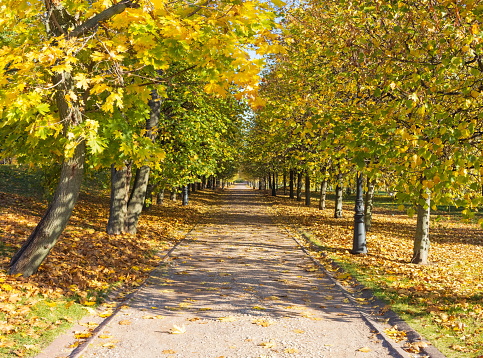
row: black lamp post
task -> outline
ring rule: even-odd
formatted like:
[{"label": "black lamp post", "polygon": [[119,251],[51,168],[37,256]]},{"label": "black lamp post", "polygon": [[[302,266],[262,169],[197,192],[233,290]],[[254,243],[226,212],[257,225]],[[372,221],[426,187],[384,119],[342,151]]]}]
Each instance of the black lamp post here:
[{"label": "black lamp post", "polygon": [[354,212],[355,210],[354,219],[354,228],[353,245],[352,254],[367,254],[366,237],[364,215],[363,187],[363,178],[362,174],[358,171],[357,178],[357,185],[355,205]]}]

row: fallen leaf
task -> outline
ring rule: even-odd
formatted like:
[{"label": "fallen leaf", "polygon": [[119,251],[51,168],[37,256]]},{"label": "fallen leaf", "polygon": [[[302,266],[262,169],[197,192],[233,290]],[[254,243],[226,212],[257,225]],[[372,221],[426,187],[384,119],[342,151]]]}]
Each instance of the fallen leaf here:
[{"label": "fallen leaf", "polygon": [[228,316],[226,317],[222,317],[218,318],[219,321],[224,322],[232,322],[237,321],[237,318],[233,316]]},{"label": "fallen leaf", "polygon": [[181,327],[176,325],[173,325],[173,329],[172,327],[169,333],[174,334],[182,334],[186,332],[186,328],[183,324]]},{"label": "fallen leaf", "polygon": [[268,341],[270,342],[263,342],[258,345],[268,349],[270,348],[274,348],[276,347],[276,343],[272,341]]},{"label": "fallen leaf", "polygon": [[122,320],[117,324],[122,325],[131,325],[132,322],[128,320]]},{"label": "fallen leaf", "polygon": [[369,348],[367,347],[363,347],[357,350],[358,351],[363,352],[365,353],[373,351]]}]

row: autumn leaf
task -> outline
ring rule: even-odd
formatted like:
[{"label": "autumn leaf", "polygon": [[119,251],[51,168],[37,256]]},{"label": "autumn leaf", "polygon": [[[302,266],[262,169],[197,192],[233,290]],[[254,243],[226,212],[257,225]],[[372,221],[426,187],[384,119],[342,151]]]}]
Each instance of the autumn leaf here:
[{"label": "autumn leaf", "polygon": [[238,320],[237,317],[232,316],[228,316],[226,317],[222,317],[218,318],[219,321],[224,322],[234,322]]},{"label": "autumn leaf", "polygon": [[120,325],[131,325],[132,323],[131,321],[127,320],[122,320],[117,323]]},{"label": "autumn leaf", "polygon": [[272,341],[267,341],[269,342],[263,342],[259,344],[258,345],[264,348],[271,349],[276,347],[276,343]]},{"label": "autumn leaf", "polygon": [[373,351],[369,348],[367,347],[363,347],[358,349],[357,350],[357,351],[367,353]]},{"label": "autumn leaf", "polygon": [[186,332],[186,328],[183,324],[182,326],[173,325],[173,329],[172,327],[169,333],[174,334],[184,334]]}]

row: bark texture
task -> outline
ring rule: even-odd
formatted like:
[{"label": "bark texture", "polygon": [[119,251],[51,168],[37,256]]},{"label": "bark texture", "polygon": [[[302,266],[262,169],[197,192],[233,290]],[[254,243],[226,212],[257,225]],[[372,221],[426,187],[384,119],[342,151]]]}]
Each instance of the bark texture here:
[{"label": "bark texture", "polygon": [[110,209],[109,218],[106,232],[111,235],[118,235],[126,231],[127,208],[129,196],[129,191],[131,176],[131,165],[128,164],[120,169],[116,169],[113,165],[111,168],[111,184]]},{"label": "bark texture", "polygon": [[297,175],[297,181],[296,196],[296,200],[298,201],[302,201],[302,190],[303,180],[303,176],[302,172],[298,172]]},{"label": "bark texture", "polygon": [[34,230],[26,241],[13,257],[10,263],[9,274],[13,275],[20,274],[27,277],[35,273],[56,243],[66,226],[71,215],[79,194],[84,171],[85,149],[85,143],[81,142],[76,148],[73,157],[65,160],[61,169],[60,180],[55,192],[52,202],[40,221]]},{"label": "bark texture", "polygon": [[343,216],[343,190],[341,182],[342,180],[342,174],[338,173],[336,177],[337,182],[336,186],[335,195],[335,205],[334,218],[342,218]]},{"label": "bark texture", "polygon": [[319,204],[318,208],[321,210],[325,210],[326,206],[326,195],[328,182],[327,179],[325,179],[321,182],[320,193],[320,197]]},{"label": "bark texture", "polygon": [[137,227],[140,215],[141,215],[144,204],[149,178],[150,168],[147,166],[143,166],[137,169],[135,178],[128,205],[127,209],[126,226],[126,232],[134,235],[137,231]]},{"label": "bark texture", "polygon": [[420,196],[424,199],[425,203],[424,205],[418,205],[417,210],[417,220],[416,233],[414,241],[413,256],[410,263],[421,264],[429,264],[429,257],[430,241],[429,237],[430,217],[430,191],[422,191]]},{"label": "bark texture", "polygon": [[294,199],[294,177],[295,175],[294,170],[291,169],[289,172],[289,197],[290,199]]},{"label": "bark texture", "polygon": [[365,196],[364,214],[365,222],[365,229],[367,233],[371,230],[372,222],[372,221],[373,199],[375,190],[375,183],[372,179],[371,181],[368,177],[367,182],[367,190]]},{"label": "bark texture", "polygon": [[305,179],[305,204],[306,206],[310,206],[311,202],[310,181],[310,175],[307,173],[306,172]]}]

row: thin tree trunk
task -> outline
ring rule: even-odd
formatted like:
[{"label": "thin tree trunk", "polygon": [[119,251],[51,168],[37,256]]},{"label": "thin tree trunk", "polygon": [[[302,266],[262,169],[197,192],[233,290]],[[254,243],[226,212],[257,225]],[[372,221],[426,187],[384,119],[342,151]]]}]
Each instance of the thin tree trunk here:
[{"label": "thin tree trunk", "polygon": [[287,179],[287,174],[285,169],[284,168],[283,175],[283,195],[286,195]]},{"label": "thin tree trunk", "polygon": [[182,188],[182,205],[184,206],[188,205],[189,195],[189,189],[188,185],[184,185]]},{"label": "thin tree trunk", "polygon": [[335,195],[336,196],[335,201],[335,205],[334,218],[342,218],[343,216],[343,189],[341,183],[342,178],[342,174],[338,173],[336,177],[337,182],[336,186]]},{"label": "thin tree trunk", "polygon": [[162,205],[164,201],[164,196],[165,188],[163,188],[157,193],[157,197],[156,204],[158,205]]},{"label": "thin tree trunk", "polygon": [[305,177],[305,204],[306,206],[310,206],[311,202],[311,198],[310,183],[310,176],[307,171]]},{"label": "thin tree trunk", "polygon": [[177,193],[176,188],[172,188],[170,192],[170,200],[172,201],[176,201],[177,199]]},{"label": "thin tree trunk", "polygon": [[111,235],[118,235],[125,232],[125,226],[127,214],[127,207],[129,196],[129,188],[131,176],[131,165],[127,164],[122,168],[118,170],[115,166],[111,166],[111,186],[110,211],[106,232]]},{"label": "thin tree trunk", "polygon": [[424,205],[419,204],[417,208],[417,223],[415,239],[414,238],[413,256],[410,263],[421,264],[429,264],[429,257],[430,241],[429,237],[430,215],[430,194],[429,190],[421,191],[421,196],[425,203]]},{"label": "thin tree trunk", "polygon": [[370,178],[367,178],[367,191],[365,195],[364,215],[365,221],[365,229],[367,233],[371,230],[372,220],[373,199],[375,190],[375,182],[374,180],[370,180]]},{"label": "thin tree trunk", "polygon": [[148,211],[153,204],[153,199],[154,195],[155,185],[148,181],[148,185],[147,185],[145,198],[142,211]]},{"label": "thin tree trunk", "polygon": [[289,197],[290,199],[294,199],[294,170],[291,169],[289,172]]},{"label": "thin tree trunk", "polygon": [[274,171],[272,174],[272,196],[276,196],[277,194],[276,189],[277,191],[276,175],[276,174]]},{"label": "thin tree trunk", "polygon": [[325,177],[321,183],[320,194],[319,206],[317,207],[321,210],[324,210],[326,207],[326,196],[328,181]]},{"label": "thin tree trunk", "polygon": [[298,201],[302,201],[302,180],[303,176],[302,172],[298,172],[297,175],[297,181],[296,196],[296,200]]}]

